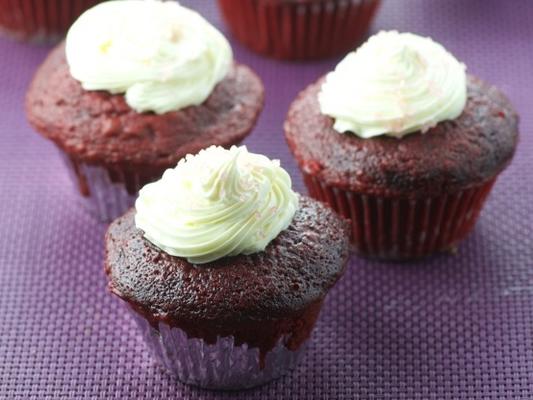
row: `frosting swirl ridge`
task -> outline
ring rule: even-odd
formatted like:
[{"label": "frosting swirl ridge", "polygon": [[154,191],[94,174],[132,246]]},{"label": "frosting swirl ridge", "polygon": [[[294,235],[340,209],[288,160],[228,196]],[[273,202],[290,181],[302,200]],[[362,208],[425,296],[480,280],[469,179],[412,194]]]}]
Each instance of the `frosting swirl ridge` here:
[{"label": "frosting swirl ridge", "polygon": [[66,55],[71,74],[87,90],[106,90],[113,94],[124,93],[126,101],[131,108],[138,112],[152,111],[159,114],[203,103],[211,93],[216,85],[226,76],[232,64],[232,51],[228,42],[222,34],[197,13],[172,1],[116,0],[101,3],[83,13],[68,31],[66,42]]},{"label": "frosting swirl ridge", "polygon": [[405,135],[420,130],[424,132],[441,121],[455,119],[461,114],[466,104],[467,90],[465,66],[461,63],[441,45],[428,38],[409,33],[399,33],[395,30],[376,34],[354,52],[348,54],[326,78],[319,94],[319,102],[322,113],[334,119],[334,129],[341,133],[350,132],[363,138],[367,138],[384,135],[400,138]]},{"label": "frosting swirl ridge", "polygon": [[136,202],[135,226],[144,231],[145,238],[170,255],[187,258],[190,263],[202,264],[227,256],[260,252],[283,230],[289,226],[298,206],[297,195],[292,191],[290,177],[277,160],[271,160],[262,155],[249,153],[245,146],[228,149],[212,146],[194,155],[189,155],[182,159],[174,169],[168,169],[160,180],[143,187]]}]

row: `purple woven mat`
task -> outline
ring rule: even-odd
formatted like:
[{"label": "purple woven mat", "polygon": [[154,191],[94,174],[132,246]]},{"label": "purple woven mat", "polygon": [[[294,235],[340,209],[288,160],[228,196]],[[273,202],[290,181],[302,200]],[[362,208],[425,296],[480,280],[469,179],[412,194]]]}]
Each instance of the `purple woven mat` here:
[{"label": "purple woven mat", "polygon": [[[500,178],[476,228],[455,256],[442,256],[414,265],[376,263],[354,258],[347,273],[329,297],[317,327],[312,346],[298,369],[291,375],[258,389],[235,394],[200,391],[173,381],[152,360],[137,337],[134,324],[116,300],[106,292],[102,263],[102,235],[106,227],[93,221],[76,203],[64,170],[52,146],[30,130],[23,114],[23,97],[32,73],[49,50],[0,39],[0,399],[206,399],[225,398],[252,399],[355,399],[524,399],[533,397],[533,161],[531,74],[533,70],[533,3],[529,0],[386,0],[373,29],[399,29],[434,36],[468,65],[470,71],[491,81],[505,90],[522,115],[520,148],[511,167]],[[282,136],[282,124],[287,107],[298,91],[336,64],[336,60],[304,64],[284,63],[262,58],[235,44],[236,57],[256,69],[267,87],[266,106],[255,133],[247,141],[249,148],[280,159],[292,174],[297,190],[304,188]],[[182,2],[201,10],[209,20],[221,25],[212,0],[191,0]]]}]

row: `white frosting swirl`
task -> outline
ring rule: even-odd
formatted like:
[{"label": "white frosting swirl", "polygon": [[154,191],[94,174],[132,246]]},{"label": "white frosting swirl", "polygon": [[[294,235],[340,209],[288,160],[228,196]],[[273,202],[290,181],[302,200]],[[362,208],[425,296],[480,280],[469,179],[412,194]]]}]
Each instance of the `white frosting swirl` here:
[{"label": "white frosting swirl", "polygon": [[277,160],[271,160],[262,155],[249,153],[245,147],[233,147],[229,150],[213,146],[194,155],[189,155],[182,159],[174,169],[168,169],[160,180],[143,187],[135,204],[136,210],[135,222],[137,227],[144,231],[145,238],[170,255],[187,258],[190,263],[203,264],[227,256],[260,252],[283,230],[289,227],[298,205],[297,195],[292,191],[290,177]]},{"label": "white frosting swirl", "polygon": [[368,138],[380,135],[399,137],[420,130],[425,131],[441,121],[455,119],[461,114],[466,104],[467,90],[465,66],[461,63],[442,46],[429,38],[425,38],[409,33],[401,33],[392,31],[379,33],[371,38],[356,51],[349,54],[339,63],[334,71],[328,74],[319,94],[319,101],[321,112],[335,119],[334,129],[340,132],[351,132],[363,138]]},{"label": "white frosting swirl", "polygon": [[112,93],[125,93],[125,99],[129,106],[138,112],[152,111],[160,114],[203,103],[209,96],[216,85],[227,75],[232,63],[232,53],[230,45],[223,35],[197,13],[173,1],[115,0],[101,3],[82,14],[69,30],[66,41],[66,55],[71,74],[87,90],[106,90]]}]

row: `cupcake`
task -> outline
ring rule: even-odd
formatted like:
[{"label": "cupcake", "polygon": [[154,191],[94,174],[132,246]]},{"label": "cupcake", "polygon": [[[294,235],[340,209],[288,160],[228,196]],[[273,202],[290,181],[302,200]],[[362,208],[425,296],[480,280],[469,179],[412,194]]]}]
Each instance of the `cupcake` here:
[{"label": "cupcake", "polygon": [[102,1],[100,0],[78,0],[74,1],[70,0],[0,0],[0,31],[17,39],[41,42],[53,41],[58,39],[63,36],[72,23],[78,18],[83,11]]},{"label": "cupcake", "polygon": [[229,147],[242,141],[253,128],[263,105],[263,89],[260,79],[247,67],[233,61],[230,45],[219,32],[197,13],[172,2],[130,0],[105,2],[85,12],[69,30],[66,41],[54,49],[37,72],[27,94],[26,105],[29,121],[41,135],[55,143],[66,163],[84,204],[99,219],[109,221],[121,215],[132,206],[139,189],[145,184],[159,178],[166,169],[174,166],[185,155],[213,145]]},{"label": "cupcake", "polygon": [[234,36],[241,42],[253,50],[276,58],[301,60],[323,58],[345,53],[354,47],[357,42],[362,39],[368,29],[381,0],[217,0],[223,16]]},{"label": "cupcake", "polygon": [[249,153],[245,147],[233,147],[228,150],[214,146],[181,160],[175,168],[167,170],[159,181],[146,185],[140,192],[135,208],[111,224],[106,235],[105,269],[111,292],[121,298],[134,316],[148,345],[155,356],[173,376],[185,383],[211,389],[240,389],[259,385],[282,375],[295,366],[308,340],[327,293],[343,273],[349,254],[348,223],[318,201],[295,194],[292,190],[290,177],[278,163],[261,155]]},{"label": "cupcake", "polygon": [[352,220],[352,246],[354,251],[367,256],[392,260],[417,258],[454,248],[473,228],[480,211],[497,177],[512,160],[518,140],[518,117],[510,102],[498,89],[467,73],[466,68],[441,46],[430,39],[411,34],[391,31],[375,35],[356,51],[347,55],[334,70],[301,92],[291,106],[285,124],[285,133],[288,144],[299,165],[311,196],[327,203],[338,212]]}]

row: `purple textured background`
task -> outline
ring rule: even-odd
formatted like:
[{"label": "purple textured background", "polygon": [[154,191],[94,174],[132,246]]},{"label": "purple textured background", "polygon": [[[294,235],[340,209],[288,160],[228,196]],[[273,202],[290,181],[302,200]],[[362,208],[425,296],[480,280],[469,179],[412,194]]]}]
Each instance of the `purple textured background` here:
[{"label": "purple textured background", "polygon": [[[52,146],[30,130],[23,113],[23,96],[32,74],[49,49],[0,40],[0,399],[127,399],[170,398],[206,399],[223,398],[278,399],[282,398],[397,399],[524,399],[533,397],[533,289],[532,188],[533,152],[531,75],[533,71],[533,3],[529,0],[385,0],[373,29],[396,29],[431,35],[464,61],[472,72],[498,85],[508,94],[522,115],[520,148],[512,165],[500,178],[476,228],[454,256],[441,256],[413,265],[387,264],[353,259],[347,273],[329,297],[316,330],[312,347],[295,373],[259,389],[238,393],[215,393],[187,387],[170,379],[153,361],[136,335],[132,319],[125,314],[118,300],[106,293],[102,262],[102,236],[106,227],[94,221],[76,205],[66,174]],[[306,64],[284,63],[262,58],[235,44],[236,57],[256,69],[267,87],[266,106],[258,126],[247,142],[249,148],[280,159],[293,175],[297,190],[304,188],[282,137],[282,124],[287,107],[299,90],[332,67],[337,60]],[[201,10],[214,24],[221,25],[213,0],[191,0],[183,2]]]}]

